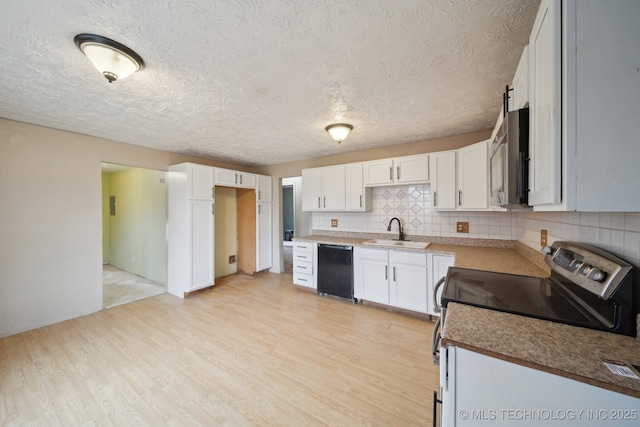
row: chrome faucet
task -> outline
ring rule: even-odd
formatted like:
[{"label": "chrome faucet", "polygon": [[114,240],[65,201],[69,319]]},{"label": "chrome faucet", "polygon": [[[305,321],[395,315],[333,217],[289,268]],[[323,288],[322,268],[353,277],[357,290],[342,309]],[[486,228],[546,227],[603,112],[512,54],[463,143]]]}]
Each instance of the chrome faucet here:
[{"label": "chrome faucet", "polygon": [[401,222],[397,217],[393,217],[389,222],[389,224],[387,230],[387,231],[391,231],[391,226],[394,220],[396,220],[398,223],[399,231],[399,235],[398,240],[402,241],[404,238],[403,228],[402,227]]}]

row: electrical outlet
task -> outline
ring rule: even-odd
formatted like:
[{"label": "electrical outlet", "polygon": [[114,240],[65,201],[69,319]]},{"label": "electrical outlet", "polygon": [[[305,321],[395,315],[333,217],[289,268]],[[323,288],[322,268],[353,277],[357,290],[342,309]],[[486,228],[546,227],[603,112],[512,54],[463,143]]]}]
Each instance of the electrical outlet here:
[{"label": "electrical outlet", "polygon": [[540,236],[540,245],[542,246],[546,246],[547,244],[547,230],[541,229]]},{"label": "electrical outlet", "polygon": [[469,233],[469,223],[467,222],[457,222],[456,225],[456,231],[459,233]]},{"label": "electrical outlet", "polygon": [[232,255],[230,256],[229,257],[229,264],[233,264],[236,263],[237,259],[236,255]]},{"label": "electrical outlet", "polygon": [[338,220],[336,219],[331,219],[331,227],[338,227]]}]

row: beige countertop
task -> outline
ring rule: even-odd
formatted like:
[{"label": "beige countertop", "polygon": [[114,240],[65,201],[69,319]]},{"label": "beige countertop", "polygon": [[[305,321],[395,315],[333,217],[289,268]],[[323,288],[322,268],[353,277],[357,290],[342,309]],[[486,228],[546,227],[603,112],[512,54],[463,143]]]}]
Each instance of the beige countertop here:
[{"label": "beige countertop", "polygon": [[[459,267],[506,273],[526,275],[538,277],[547,277],[550,273],[528,259],[526,249],[518,250],[510,248],[472,246],[436,243],[432,243],[425,249],[397,248],[393,247],[394,250],[419,251],[455,255],[454,265]],[[369,239],[318,235],[311,235],[294,239],[294,241],[307,241],[319,243],[336,244],[371,247],[362,244]]]},{"label": "beige countertop", "polygon": [[460,304],[450,303],[448,307],[442,334],[442,345],[450,344],[500,359],[565,377],[635,397],[640,398],[640,379],[633,379],[613,374],[603,363],[601,359],[617,360],[627,364],[640,366],[640,341],[632,337],[578,327]]}]

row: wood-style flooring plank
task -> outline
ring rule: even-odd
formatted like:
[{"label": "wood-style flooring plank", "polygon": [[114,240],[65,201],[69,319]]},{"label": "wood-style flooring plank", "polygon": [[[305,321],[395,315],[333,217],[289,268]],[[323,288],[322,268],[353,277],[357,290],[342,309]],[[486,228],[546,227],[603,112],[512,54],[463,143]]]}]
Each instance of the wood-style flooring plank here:
[{"label": "wood-style flooring plank", "polygon": [[26,424],[61,425],[126,425],[155,426],[218,425],[241,426],[248,425],[431,426],[432,394],[438,387],[438,368],[432,364],[430,352],[431,322],[307,292],[292,285],[290,275],[263,273],[253,276],[235,275],[220,279],[212,289],[183,299],[165,294],[24,333],[0,339],[0,426],[17,426]]}]

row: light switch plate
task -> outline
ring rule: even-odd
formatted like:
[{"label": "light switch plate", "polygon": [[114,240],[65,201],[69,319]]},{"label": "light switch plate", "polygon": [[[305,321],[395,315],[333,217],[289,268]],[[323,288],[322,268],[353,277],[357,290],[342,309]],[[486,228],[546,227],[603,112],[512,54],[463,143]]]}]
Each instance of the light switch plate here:
[{"label": "light switch plate", "polygon": [[336,219],[331,219],[331,227],[338,227],[338,220]]}]

